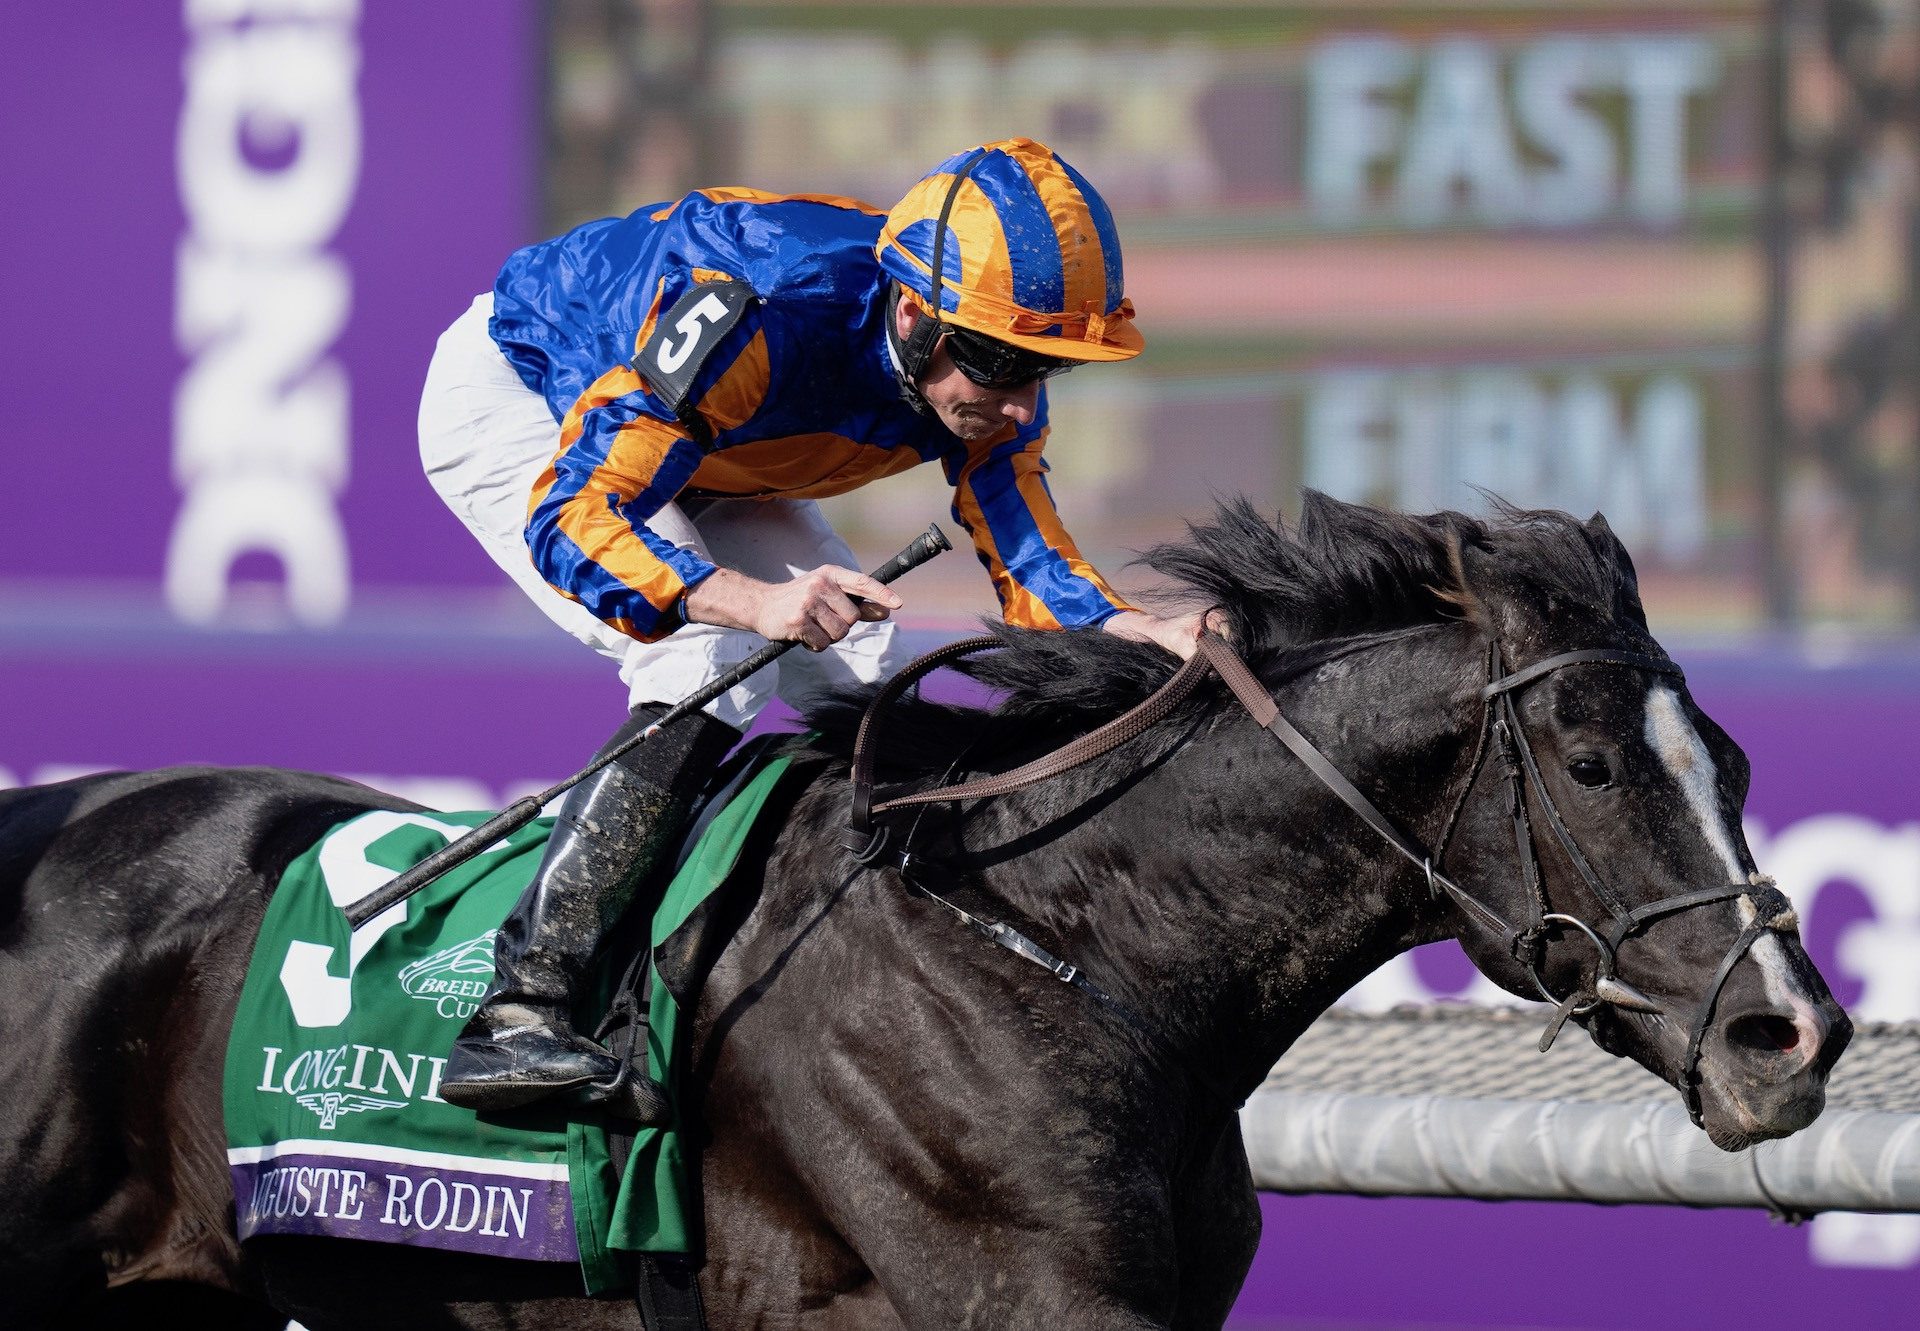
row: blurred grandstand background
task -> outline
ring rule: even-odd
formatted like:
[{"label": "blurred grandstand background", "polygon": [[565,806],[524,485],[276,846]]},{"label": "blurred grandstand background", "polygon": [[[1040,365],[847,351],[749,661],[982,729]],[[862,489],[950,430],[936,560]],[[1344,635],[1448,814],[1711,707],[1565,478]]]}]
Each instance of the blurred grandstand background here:
[{"label": "blurred grandstand background", "polygon": [[[1750,838],[1801,908],[1814,952],[1854,1011],[1874,1020],[1920,1020],[1920,814],[1909,751],[1920,726],[1920,7],[1905,0],[1211,3],[714,0],[497,0],[454,8],[322,0],[119,0],[14,14],[0,68],[4,441],[0,448],[0,783],[183,761],[262,762],[352,773],[440,807],[491,806],[575,768],[608,731],[621,699],[612,673],[527,606],[432,497],[414,459],[413,410],[433,340],[521,243],[711,183],[854,195],[881,204],[962,145],[1019,132],[1047,140],[1101,187],[1117,211],[1147,355],[1056,381],[1050,459],[1066,522],[1097,566],[1138,587],[1129,559],[1230,493],[1291,510],[1302,486],[1414,510],[1511,502],[1605,512],[1635,553],[1650,614],[1707,707],[1754,756]],[[1908,1327],[1920,1293],[1920,1217],[1828,1217],[1792,1232],[1748,1214],[1318,1198],[1268,1200],[1268,1237],[1235,1326]],[[925,467],[829,505],[865,562],[875,563],[948,507],[938,474]],[[993,609],[985,578],[961,555],[913,574],[907,625],[930,643]],[[1355,1001],[1489,995],[1451,952],[1428,950],[1382,969]],[[1632,1274],[1569,1301],[1570,1253],[1604,1253]]]},{"label": "blurred grandstand background", "polygon": [[[1489,492],[1523,505],[1605,512],[1636,553],[1650,609],[1662,628],[1721,633],[1815,623],[1882,632],[1912,623],[1920,568],[1914,379],[1913,13],[1897,5],[1371,4],[819,4],[775,0],[621,5],[582,0],[554,5],[547,229],[725,181],[889,200],[957,143],[1024,132],[1051,142],[1101,185],[1124,222],[1129,282],[1153,354],[1123,368],[1059,383],[1054,464],[1077,537],[1111,567],[1229,491],[1286,507],[1303,485],[1404,509],[1485,508]],[[838,520],[882,546],[913,526],[896,486],[839,501]],[[975,587],[939,589],[972,610]]]}]

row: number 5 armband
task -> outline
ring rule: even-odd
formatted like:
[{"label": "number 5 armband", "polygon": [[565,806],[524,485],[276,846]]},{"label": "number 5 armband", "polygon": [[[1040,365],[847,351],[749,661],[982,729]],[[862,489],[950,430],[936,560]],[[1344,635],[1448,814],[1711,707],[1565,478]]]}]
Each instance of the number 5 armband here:
[{"label": "number 5 armband", "polygon": [[712,430],[693,404],[693,388],[707,358],[737,324],[757,298],[751,286],[737,279],[696,283],[677,300],[658,321],[654,332],[631,362],[631,368],[644,379],[704,452],[713,446]]}]

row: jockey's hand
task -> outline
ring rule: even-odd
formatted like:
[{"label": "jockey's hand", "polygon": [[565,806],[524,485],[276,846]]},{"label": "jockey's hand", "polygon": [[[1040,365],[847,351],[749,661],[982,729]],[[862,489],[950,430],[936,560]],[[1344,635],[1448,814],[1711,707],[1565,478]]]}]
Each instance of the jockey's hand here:
[{"label": "jockey's hand", "polygon": [[904,603],[885,585],[859,571],[837,566],[822,566],[784,583],[764,583],[731,570],[719,569],[688,592],[682,607],[690,621],[751,630],[772,641],[796,641],[814,651],[821,651],[844,638],[857,622],[879,622]]},{"label": "jockey's hand", "polygon": [[1203,626],[1223,635],[1226,631],[1225,617],[1218,611],[1196,611],[1174,617],[1161,617],[1139,611],[1127,610],[1111,616],[1102,626],[1105,631],[1130,640],[1154,643],[1184,660],[1192,657],[1197,649],[1197,642]]}]

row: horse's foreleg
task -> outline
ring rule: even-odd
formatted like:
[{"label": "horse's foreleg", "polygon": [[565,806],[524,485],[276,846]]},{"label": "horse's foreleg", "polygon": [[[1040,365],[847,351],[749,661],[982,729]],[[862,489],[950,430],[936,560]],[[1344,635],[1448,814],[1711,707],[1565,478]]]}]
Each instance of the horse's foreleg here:
[{"label": "horse's foreleg", "polygon": [[1204,1160],[1173,1189],[1180,1299],[1173,1325],[1180,1331],[1213,1331],[1223,1325],[1239,1293],[1258,1248],[1262,1218],[1236,1116],[1230,1119]]},{"label": "horse's foreleg", "polygon": [[706,1163],[708,1260],[699,1278],[711,1325],[739,1331],[901,1331],[901,1319],[861,1258],[848,1246],[778,1162],[764,1158],[752,1150],[764,1137],[741,1143],[743,1149],[709,1152]]},{"label": "horse's foreleg", "polygon": [[[929,1297],[927,1287],[901,1301],[904,1326],[911,1331],[1028,1331],[1042,1326],[1050,1331],[1175,1331],[1176,1323],[1156,1309],[1142,1307],[1139,1301],[1088,1288],[1089,1273],[1077,1263],[1021,1263],[989,1271],[984,1269],[957,1283],[939,1282],[949,1293]],[[1169,1300],[1164,1292],[1152,1301],[1163,1304]]]},{"label": "horse's foreleg", "polygon": [[855,1240],[909,1331],[1175,1331],[1180,1276],[1167,1226],[1142,1216],[1132,1225],[1076,1224],[1088,1215],[1047,1214],[1031,1205],[1013,1205],[1000,1214],[948,1215],[900,1197]]}]

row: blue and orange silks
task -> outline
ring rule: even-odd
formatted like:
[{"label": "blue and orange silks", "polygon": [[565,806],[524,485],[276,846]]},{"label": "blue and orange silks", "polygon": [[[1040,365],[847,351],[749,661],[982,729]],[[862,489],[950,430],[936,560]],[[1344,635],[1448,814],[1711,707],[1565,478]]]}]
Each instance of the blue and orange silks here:
[{"label": "blue and orange silks", "polygon": [[[874,256],[883,215],[855,200],[718,188],[586,226],[511,255],[496,283],[491,334],[525,383],[543,396],[561,426],[560,447],[531,495],[526,534],[534,563],[548,583],[630,637],[651,642],[678,627],[681,595],[714,570],[703,557],[650,531],[647,519],[677,495],[814,498],[838,494],[923,462],[939,462],[955,489],[954,516],[970,534],[1011,624],[1034,627],[1094,626],[1128,606],[1080,556],[1059,520],[1045,480],[1046,399],[1043,387],[1033,422],[970,444],[911,408],[899,394],[885,335],[887,276]],[[631,365],[666,311],[698,282],[745,281],[758,299],[706,354],[686,401],[704,420],[711,445],[695,441],[669,405]]]}]

